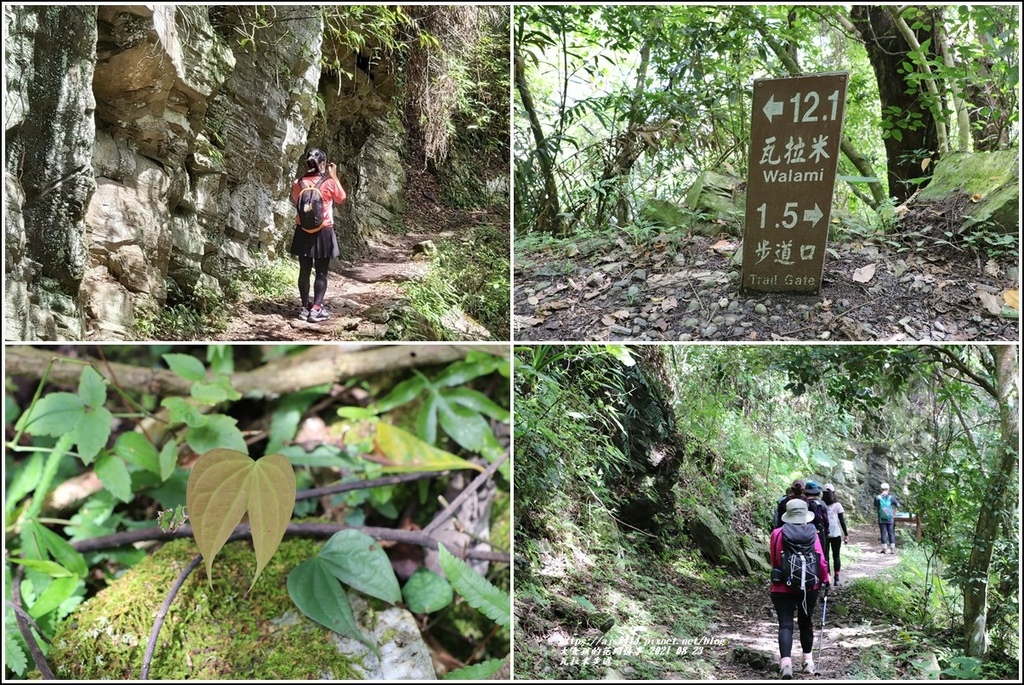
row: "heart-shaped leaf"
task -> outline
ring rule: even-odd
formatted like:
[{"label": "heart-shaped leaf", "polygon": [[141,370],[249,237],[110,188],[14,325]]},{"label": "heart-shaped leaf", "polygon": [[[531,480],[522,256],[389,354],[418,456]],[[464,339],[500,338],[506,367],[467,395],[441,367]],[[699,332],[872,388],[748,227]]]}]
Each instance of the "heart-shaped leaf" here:
[{"label": "heart-shaped leaf", "polygon": [[323,558],[318,556],[301,563],[288,574],[287,587],[290,595],[297,608],[314,621],[341,635],[355,639],[366,645],[379,656],[379,651],[376,646],[366,639],[357,626],[346,593],[332,573],[328,564]]},{"label": "heart-shaped leaf", "polygon": [[401,599],[402,595],[389,558],[374,538],[360,531],[348,529],[335,533],[325,544],[318,555],[323,560],[331,573],[340,581],[363,593],[391,603],[398,603]]},{"label": "heart-shaped leaf", "polygon": [[244,511],[249,510],[252,535],[257,558],[257,565],[253,586],[280,543],[291,517],[295,499],[295,478],[290,463],[283,455],[274,454],[255,461],[243,453],[227,449],[213,449],[203,455],[194,465],[188,481],[186,500],[194,537],[206,563],[208,579],[212,577],[212,562],[242,518]]},{"label": "heart-shaped leaf", "polygon": [[431,613],[447,606],[453,601],[453,591],[449,582],[443,577],[424,567],[419,567],[408,580],[403,588],[403,597],[407,606],[413,613],[422,614]]}]

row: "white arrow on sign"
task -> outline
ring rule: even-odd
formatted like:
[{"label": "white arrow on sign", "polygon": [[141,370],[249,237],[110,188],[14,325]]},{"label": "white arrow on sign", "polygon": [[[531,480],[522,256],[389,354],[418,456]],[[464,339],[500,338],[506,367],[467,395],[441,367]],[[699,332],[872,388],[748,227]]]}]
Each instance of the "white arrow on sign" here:
[{"label": "white arrow on sign", "polygon": [[812,227],[816,225],[817,221],[821,219],[823,215],[817,203],[815,203],[815,207],[812,209],[805,209],[803,220],[812,222]]},{"label": "white arrow on sign", "polygon": [[764,106],[763,111],[770,123],[771,123],[773,116],[778,115],[782,115],[784,110],[784,102],[776,102],[774,99],[774,94],[772,94],[769,100]]}]

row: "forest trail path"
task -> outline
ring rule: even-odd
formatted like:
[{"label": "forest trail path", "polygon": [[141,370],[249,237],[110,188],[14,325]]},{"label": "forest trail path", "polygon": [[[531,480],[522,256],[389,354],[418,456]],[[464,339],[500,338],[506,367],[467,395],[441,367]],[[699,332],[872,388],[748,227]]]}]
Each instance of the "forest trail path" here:
[{"label": "forest trail path", "polygon": [[[841,551],[841,585],[830,588],[825,616],[824,640],[821,644],[822,599],[820,595],[814,611],[814,653],[818,676],[799,673],[801,661],[799,635],[795,633],[793,646],[794,678],[845,678],[853,675],[862,650],[885,641],[894,627],[881,621],[877,611],[852,598],[849,586],[861,579],[878,577],[898,564],[900,555],[882,554],[877,526],[868,522],[848,527],[850,534]],[[765,586],[746,591],[718,603],[718,617],[715,626],[709,630],[710,636],[726,640],[727,648],[720,650],[716,678],[732,680],[779,679],[778,623]],[[743,658],[729,662],[729,656],[736,654],[737,646],[772,656],[768,664],[761,660]]]},{"label": "forest trail path", "polygon": [[387,323],[392,311],[404,298],[401,283],[425,277],[430,261],[415,258],[413,246],[430,239],[437,239],[438,235],[409,233],[401,235],[389,235],[371,247],[370,256],[357,261],[339,263],[335,259],[329,272],[325,306],[332,316],[324,322],[312,323],[299,319],[300,309],[297,285],[293,294],[272,299],[252,298],[233,306],[225,331],[216,336],[215,340],[232,341],[287,341],[308,342],[381,339],[387,330]]}]

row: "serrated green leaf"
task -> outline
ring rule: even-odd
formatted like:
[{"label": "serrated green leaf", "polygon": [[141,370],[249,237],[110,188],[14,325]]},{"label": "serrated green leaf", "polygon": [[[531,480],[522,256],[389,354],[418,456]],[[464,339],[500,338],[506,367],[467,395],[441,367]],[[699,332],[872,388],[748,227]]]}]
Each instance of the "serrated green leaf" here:
[{"label": "serrated green leaf", "polygon": [[402,589],[402,595],[405,603],[409,610],[417,614],[431,613],[447,606],[452,602],[454,595],[450,583],[443,577],[424,567],[419,567],[406,582]]},{"label": "serrated green leaf", "polygon": [[433,447],[416,436],[390,424],[379,422],[377,426],[374,444],[378,455],[388,461],[383,468],[384,473],[399,473],[423,471],[436,471],[466,469],[484,471],[483,467],[461,458],[449,452]]},{"label": "serrated green leaf", "polygon": [[472,665],[463,667],[449,672],[442,677],[442,679],[451,680],[475,680],[477,681],[489,679],[503,667],[505,663],[505,659],[492,659]]},{"label": "serrated green leaf", "polygon": [[177,466],[178,455],[177,452],[177,444],[174,440],[165,443],[159,454],[158,461],[159,474],[162,482],[166,482],[173,474]]},{"label": "serrated green leaf", "polygon": [[69,428],[75,426],[85,409],[79,395],[63,392],[49,394],[42,398],[24,414],[19,419],[17,429],[26,431],[33,435],[42,435],[54,437],[59,437],[68,432]]},{"label": "serrated green leaf", "polygon": [[190,355],[184,354],[168,353],[163,355],[163,358],[172,372],[185,379],[194,382],[204,381],[206,375],[206,369],[202,361]]},{"label": "serrated green leaf", "polygon": [[159,457],[156,449],[147,437],[141,433],[128,432],[120,435],[115,442],[113,452],[128,462],[153,473],[160,475],[160,466]]},{"label": "serrated green leaf", "polygon": [[495,403],[485,395],[477,391],[466,388],[454,388],[441,391],[441,395],[447,400],[499,421],[507,423],[510,419],[510,413]]},{"label": "serrated green leaf", "polygon": [[29,615],[34,619],[38,619],[56,609],[74,594],[82,581],[75,577],[64,577],[54,579],[31,606],[28,610]]},{"label": "serrated green leaf", "polygon": [[453,588],[471,605],[502,626],[507,626],[511,620],[511,601],[508,594],[495,586],[465,563],[450,553],[443,543],[439,543],[439,562]]},{"label": "serrated green leaf", "polygon": [[212,566],[214,559],[244,515],[248,502],[253,460],[243,453],[227,449],[213,449],[203,454],[192,467],[187,488],[186,504],[192,526],[193,535],[206,564],[207,576],[212,585]]},{"label": "serrated green leaf", "polygon": [[96,460],[94,470],[106,489],[118,499],[123,502],[130,502],[133,498],[131,479],[124,460],[112,454],[103,454]]},{"label": "serrated green leaf", "polygon": [[103,406],[106,402],[107,390],[106,380],[92,366],[86,366],[83,371],[80,378],[78,394],[84,405],[95,409]]},{"label": "serrated green leaf", "polygon": [[422,393],[428,384],[427,379],[421,375],[416,375],[399,383],[384,397],[370,405],[370,409],[376,414],[382,414],[412,401]]},{"label": "serrated green leaf", "polygon": [[321,557],[315,557],[296,566],[288,575],[287,584],[288,591],[297,608],[314,621],[339,634],[356,640],[364,644],[379,656],[380,652],[375,644],[371,643],[359,630],[345,592],[328,568],[326,563]]},{"label": "serrated green leaf", "polygon": [[203,404],[212,406],[225,402],[241,399],[241,394],[233,388],[229,378],[225,376],[218,376],[207,382],[198,382],[193,384],[190,393],[193,398]]},{"label": "serrated green leaf", "polygon": [[398,582],[388,557],[377,541],[365,533],[352,529],[346,529],[334,534],[325,544],[318,555],[325,563],[330,572],[340,581],[363,593],[394,604],[400,601],[402,596]]},{"label": "serrated green leaf", "polygon": [[21,559],[11,558],[10,562],[23,565],[26,567],[46,574],[53,578],[75,577],[73,573],[59,564],[53,561],[33,559]]},{"label": "serrated green leaf", "polygon": [[242,433],[237,427],[237,422],[234,418],[220,414],[208,416],[204,425],[192,427],[186,432],[186,442],[194,451],[201,454],[211,450],[220,448],[246,452],[248,448]]},{"label": "serrated green leaf", "polygon": [[204,414],[190,401],[179,397],[165,398],[160,404],[168,410],[170,423],[181,423],[189,426],[193,428],[200,427],[207,423],[208,417]]},{"label": "serrated green leaf", "polygon": [[257,565],[252,585],[257,581],[263,569],[278,547],[291,518],[295,500],[295,476],[290,464],[283,455],[276,454],[254,461],[244,453],[226,449],[213,449],[202,455],[192,468],[187,488],[187,508],[195,540],[206,562],[208,578],[212,579],[213,560],[248,509],[253,542],[256,551]]},{"label": "serrated green leaf", "polygon": [[290,522],[294,507],[296,492],[295,474],[287,458],[280,454],[272,454],[257,460],[252,468],[253,474],[251,481],[248,505],[249,519],[257,563],[253,585],[278,547]]},{"label": "serrated green leaf", "polygon": [[84,464],[91,464],[93,460],[105,446],[110,436],[113,416],[106,408],[101,406],[97,408],[86,408],[73,428],[74,438],[78,446],[78,453]]},{"label": "serrated green leaf", "polygon": [[4,641],[5,647],[4,651],[5,665],[19,677],[24,677],[27,669],[27,658],[20,642],[14,635],[14,630],[9,631],[5,629],[4,634]]}]

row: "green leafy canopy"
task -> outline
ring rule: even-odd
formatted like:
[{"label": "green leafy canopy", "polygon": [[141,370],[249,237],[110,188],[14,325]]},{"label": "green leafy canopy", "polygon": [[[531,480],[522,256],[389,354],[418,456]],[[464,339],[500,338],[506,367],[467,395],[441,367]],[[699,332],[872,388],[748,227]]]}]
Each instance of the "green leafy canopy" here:
[{"label": "green leafy canopy", "polygon": [[286,457],[279,454],[268,455],[256,461],[243,453],[227,449],[214,449],[202,455],[193,467],[188,483],[186,501],[194,537],[206,563],[208,578],[212,578],[213,560],[248,510],[257,564],[251,588],[280,544],[293,512],[296,489],[294,472]]}]

